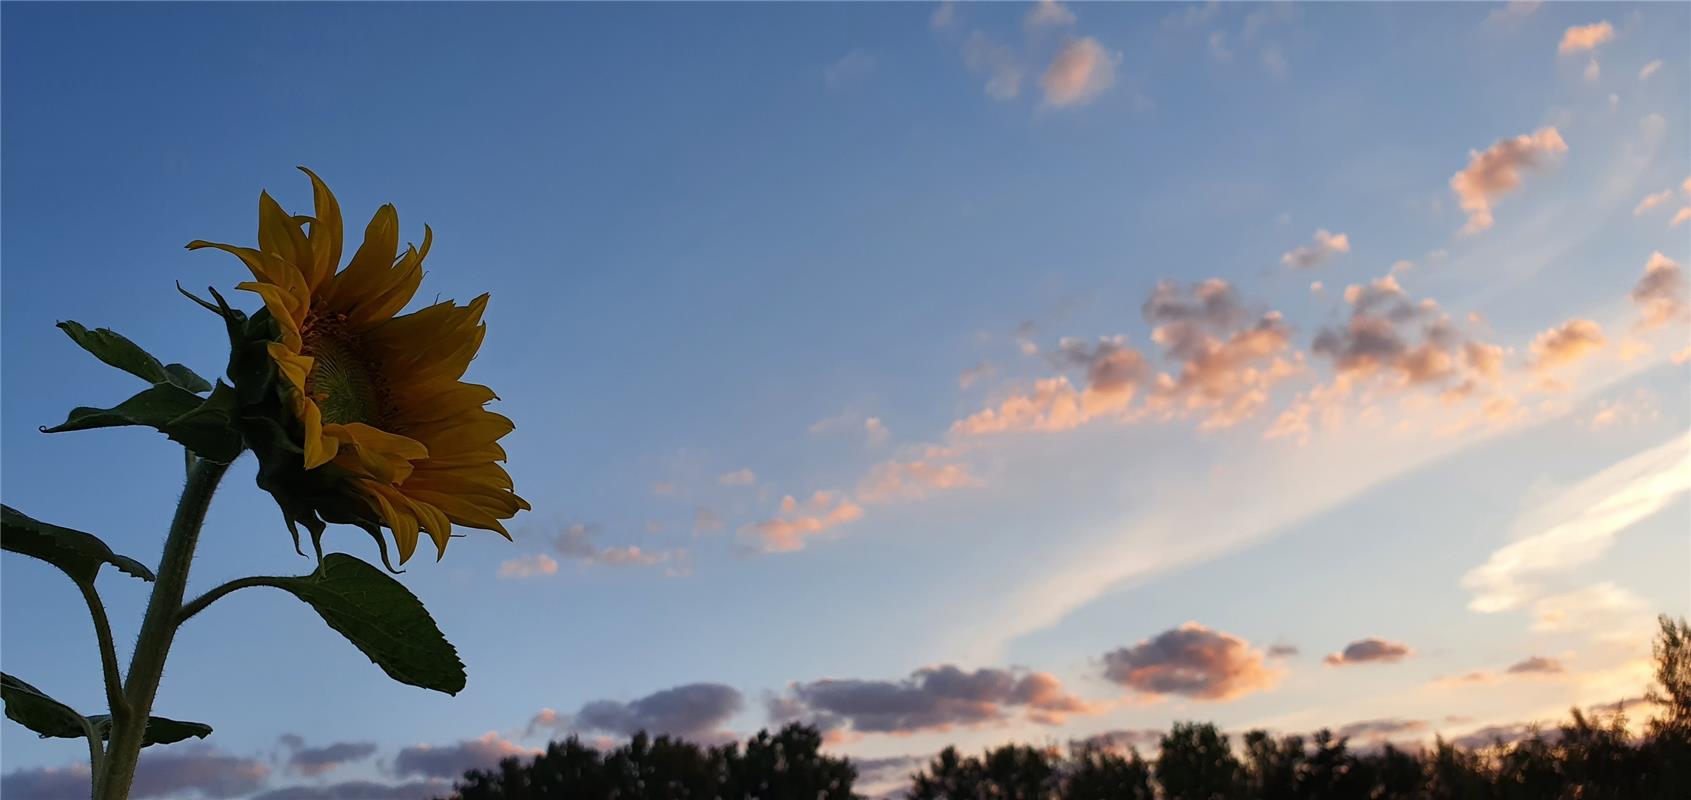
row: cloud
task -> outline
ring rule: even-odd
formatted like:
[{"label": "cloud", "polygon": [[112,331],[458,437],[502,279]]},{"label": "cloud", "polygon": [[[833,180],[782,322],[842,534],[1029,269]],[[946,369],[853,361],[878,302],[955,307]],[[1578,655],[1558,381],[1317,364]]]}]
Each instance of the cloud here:
[{"label": "cloud", "polygon": [[942,0],[930,17],[930,27],[936,30],[950,27],[956,21],[956,0]]},{"label": "cloud", "polygon": [[1343,233],[1333,234],[1324,229],[1317,229],[1311,243],[1296,247],[1282,255],[1281,262],[1286,266],[1299,269],[1306,269],[1316,267],[1335,255],[1350,252],[1349,236]]},{"label": "cloud", "polygon": [[[1627,458],[1555,494],[1550,501],[1525,513],[1514,524],[1517,540],[1494,551],[1485,563],[1467,572],[1461,584],[1473,593],[1468,608],[1479,613],[1493,613],[1522,607],[1540,597],[1542,581],[1596,560],[1610,548],[1617,534],[1665,508],[1669,502],[1691,490],[1691,437],[1681,435]],[[1614,605],[1615,592],[1600,592],[1586,601]],[[1542,609],[1541,616],[1567,616],[1562,605],[1553,604]]]},{"label": "cloud", "polygon": [[[207,745],[188,744],[147,750],[139,760],[129,796],[135,800],[195,797],[216,800],[246,796],[263,788],[270,775],[270,768],[260,761],[225,754]],[[88,796],[90,785],[90,769],[85,763],[65,767],[37,767],[12,770],[0,777],[0,795],[11,800],[59,800]]]},{"label": "cloud", "polygon": [[1545,330],[1535,337],[1530,346],[1535,368],[1542,370],[1551,370],[1575,363],[1602,348],[1606,342],[1601,327],[1596,322],[1585,319],[1574,319],[1554,328]]},{"label": "cloud", "polygon": [[1533,604],[1531,630],[1538,633],[1580,633],[1597,634],[1602,637],[1632,641],[1635,634],[1648,629],[1651,618],[1650,605],[1642,597],[1611,582],[1601,582],[1581,589],[1539,598]]},{"label": "cloud", "polygon": [[1647,80],[1659,71],[1664,63],[1662,60],[1658,59],[1650,62],[1640,69],[1638,76],[1639,81]]},{"label": "cloud", "polygon": [[1493,226],[1492,206],[1498,199],[1520,187],[1522,172],[1542,166],[1548,157],[1567,152],[1567,145],[1555,127],[1543,127],[1533,133],[1499,140],[1483,152],[1471,151],[1469,164],[1450,179],[1450,185],[1469,218],[1463,232],[1474,233]]},{"label": "cloud", "polygon": [[871,447],[877,447],[885,443],[890,436],[890,432],[879,417],[870,417],[864,420],[864,431],[866,440]]},{"label": "cloud", "polygon": [[1601,76],[1601,69],[1600,64],[1596,58],[1591,57],[1583,73],[1584,80],[1589,83],[1594,83],[1598,82]]},{"label": "cloud", "polygon": [[1024,25],[1027,29],[1031,30],[1043,27],[1061,27],[1071,25],[1076,21],[1075,15],[1065,6],[1055,0],[1038,0],[1024,18]]},{"label": "cloud", "polygon": [[751,539],[764,552],[789,552],[803,549],[806,537],[815,536],[830,528],[857,520],[862,516],[862,508],[840,493],[826,491],[816,491],[809,500],[800,502],[790,495],[783,497],[780,516],[754,523],[741,529],[741,534]]},{"label": "cloud", "polygon": [[651,491],[655,496],[666,497],[671,497],[675,496],[679,493],[677,487],[671,482],[657,482],[652,484]]},{"label": "cloud", "polygon": [[1262,48],[1261,59],[1263,65],[1272,76],[1282,79],[1287,74],[1289,67],[1283,51],[1278,45],[1269,45]]},{"label": "cloud", "polygon": [[533,554],[502,561],[496,577],[503,579],[521,579],[556,574],[559,564],[552,558],[544,554]]},{"label": "cloud", "polygon": [[571,722],[571,718],[550,708],[543,708],[530,719],[523,734],[524,738],[532,737],[540,732],[548,730],[559,731],[567,729]]},{"label": "cloud", "polygon": [[1132,690],[1151,695],[1175,694],[1201,700],[1223,701],[1270,688],[1280,679],[1280,673],[1265,664],[1263,654],[1241,638],[1191,622],[1165,631],[1132,647],[1119,648],[1103,655],[1104,678]]},{"label": "cloud", "polygon": [[395,758],[392,769],[396,777],[419,776],[450,779],[458,778],[466,771],[496,766],[503,758],[532,756],[540,753],[538,749],[526,748],[501,738],[497,733],[489,732],[480,737],[442,746],[423,744],[402,748]]},{"label": "cloud", "polygon": [[1594,431],[1601,431],[1625,425],[1634,425],[1656,420],[1660,417],[1660,406],[1655,394],[1641,387],[1630,393],[1601,401],[1589,422],[1588,427]]},{"label": "cloud", "polygon": [[1093,37],[1071,39],[1055,55],[1040,80],[1045,104],[1055,107],[1064,107],[1086,104],[1114,83],[1117,57],[1109,52]]},{"label": "cloud", "polygon": [[749,468],[742,469],[720,475],[717,480],[718,484],[724,486],[751,486],[756,484],[757,480],[755,473]]},{"label": "cloud", "polygon": [[789,685],[787,694],[772,701],[771,711],[777,722],[800,718],[825,730],[835,732],[907,734],[922,731],[944,731],[956,726],[971,727],[1003,720],[1016,710],[1039,724],[1059,725],[1071,715],[1096,713],[1100,708],[1066,691],[1058,679],[1048,673],[988,668],[969,671],[950,664],[921,668],[902,680],[825,679]]},{"label": "cloud", "polygon": [[0,795],[13,800],[60,800],[88,795],[91,783],[91,770],[87,764],[75,764],[65,767],[36,767],[15,769],[0,775]]},{"label": "cloud", "polygon": [[1558,47],[1558,53],[1564,55],[1584,51],[1592,50],[1613,38],[1614,32],[1612,25],[1607,20],[1588,25],[1568,27],[1564,33]]},{"label": "cloud", "polygon": [[571,525],[554,540],[554,548],[564,558],[587,564],[598,564],[612,567],[635,566],[653,566],[675,562],[681,562],[682,566],[670,570],[671,575],[687,571],[685,564],[689,553],[684,549],[649,551],[637,546],[608,547],[600,548],[593,541],[594,528],[580,522]]},{"label": "cloud", "polygon": [[1276,644],[1270,646],[1267,650],[1267,656],[1271,658],[1278,658],[1289,657],[1299,655],[1300,650],[1296,645],[1282,644]]},{"label": "cloud", "polygon": [[319,747],[305,747],[302,739],[296,736],[283,738],[284,743],[291,751],[287,764],[294,772],[313,777],[322,775],[335,769],[344,764],[367,759],[377,751],[377,745],[372,742],[338,742]]},{"label": "cloud", "polygon": [[1140,310],[1147,323],[1152,325],[1152,341],[1163,348],[1163,357],[1179,366],[1176,372],[1158,374],[1150,401],[1155,408],[1176,413],[1198,413],[1205,416],[1199,427],[1206,430],[1228,427],[1254,415],[1267,402],[1272,386],[1298,372],[1299,364],[1285,357],[1290,349],[1292,331],[1277,311],[1264,312],[1253,322],[1230,283],[1214,277],[1185,289],[1173,281],[1160,281]]},{"label": "cloud", "polygon": [[693,523],[693,532],[697,534],[710,533],[722,530],[725,526],[724,522],[712,509],[705,507],[699,507],[694,510]]},{"label": "cloud", "polygon": [[1679,209],[1669,223],[1670,228],[1676,228],[1687,221],[1691,221],[1691,206],[1687,206]]},{"label": "cloud", "polygon": [[1079,745],[1118,752],[1124,752],[1130,749],[1149,748],[1158,747],[1165,732],[1160,729],[1117,729],[1087,736],[1078,741]]},{"label": "cloud", "polygon": [[743,696],[734,687],[713,683],[694,683],[662,690],[630,702],[602,700],[585,703],[573,717],[572,726],[577,730],[604,733],[624,737],[643,731],[653,734],[668,734],[696,741],[715,742],[732,736],[721,730],[721,726],[743,707]]},{"label": "cloud", "polygon": [[978,30],[973,32],[965,39],[962,50],[965,66],[974,74],[987,76],[984,91],[988,96],[998,100],[1010,100],[1019,96],[1023,79],[1023,71],[1012,50],[991,40],[986,34]]},{"label": "cloud", "polygon": [[996,373],[996,367],[991,363],[983,361],[961,372],[958,382],[960,389],[967,389],[974,384],[990,377]]},{"label": "cloud", "polygon": [[854,48],[839,59],[825,67],[823,71],[824,82],[829,89],[838,90],[859,83],[872,75],[878,67],[878,59],[874,54]]},{"label": "cloud", "polygon": [[1389,740],[1400,739],[1412,734],[1418,734],[1426,730],[1428,724],[1424,720],[1393,718],[1383,718],[1354,722],[1340,727],[1335,732],[1338,737],[1378,743]]},{"label": "cloud", "polygon": [[1501,24],[1518,22],[1536,13],[1542,4],[1542,0],[1510,0],[1504,7],[1492,11],[1487,18],[1488,24]]},{"label": "cloud", "polygon": [[384,784],[361,780],[354,780],[322,785],[299,785],[279,788],[255,794],[248,800],[424,800],[451,795],[452,782],[439,779],[428,779],[400,784]]},{"label": "cloud", "polygon": [[1510,666],[1504,671],[1509,674],[1552,674],[1564,672],[1564,668],[1560,662],[1552,658],[1541,656],[1532,656]]},{"label": "cloud", "polygon": [[1680,265],[1656,250],[1650,256],[1645,266],[1644,274],[1630,292],[1631,299],[1641,310],[1643,317],[1640,327],[1645,330],[1658,328],[1673,323],[1691,319],[1691,305],[1687,301],[1688,287],[1684,271]]},{"label": "cloud", "polygon": [[1338,666],[1368,663],[1396,663],[1412,653],[1412,649],[1401,643],[1371,637],[1366,639],[1351,642],[1342,651],[1330,654],[1323,658],[1323,663],[1332,666]]},{"label": "cloud", "polygon": [[1225,32],[1220,30],[1210,32],[1208,40],[1208,52],[1215,61],[1222,63],[1231,62],[1233,54],[1227,45]]},{"label": "cloud", "polygon": [[874,466],[857,487],[856,498],[863,503],[873,503],[904,499],[921,499],[936,491],[979,485],[980,481],[971,475],[964,466],[956,464],[937,464],[924,461],[905,461],[889,460]]},{"label": "cloud", "polygon": [[1347,286],[1343,295],[1352,312],[1343,327],[1323,327],[1314,337],[1310,351],[1331,361],[1335,382],[1304,394],[1282,415],[1271,435],[1307,435],[1309,419],[1318,413],[1332,413],[1348,395],[1352,386],[1375,379],[1383,379],[1387,389],[1442,388],[1448,402],[1460,402],[1481,386],[1495,382],[1501,374],[1503,349],[1475,339],[1462,332],[1436,302],[1429,298],[1414,300],[1391,274],[1367,283]]},{"label": "cloud", "polygon": [[1645,196],[1639,202],[1632,213],[1636,216],[1640,216],[1649,211],[1670,201],[1675,194],[1671,188]]}]

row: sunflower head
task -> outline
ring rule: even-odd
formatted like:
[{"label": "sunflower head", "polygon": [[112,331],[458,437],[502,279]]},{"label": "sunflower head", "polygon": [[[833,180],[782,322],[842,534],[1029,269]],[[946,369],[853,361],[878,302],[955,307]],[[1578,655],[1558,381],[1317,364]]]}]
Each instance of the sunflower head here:
[{"label": "sunflower head", "polygon": [[374,535],[387,561],[383,526],[391,532],[404,563],[425,533],[442,555],[455,525],[495,531],[510,538],[501,522],[530,506],[514,492],[498,440],[514,428],[510,420],[484,407],[497,396],[487,387],[461,380],[485,333],[486,294],[462,306],[448,300],[400,315],[419,287],[433,234],[426,226],[422,245],[399,250],[397,216],[391,204],[378,209],[345,269],[338,269],[343,245],[342,216],[333,194],[315,174],[302,167],[314,187],[314,214],[290,216],[267,193],[260,196],[257,248],[194,240],[188,249],[217,248],[237,256],[254,276],[236,287],[259,295],[264,307],[249,317],[216,297],[233,345],[228,375],[236,390],[243,438],[260,462],[258,483],[276,498],[298,545],[298,526],[306,526],[317,549],[327,523],[353,523]]}]

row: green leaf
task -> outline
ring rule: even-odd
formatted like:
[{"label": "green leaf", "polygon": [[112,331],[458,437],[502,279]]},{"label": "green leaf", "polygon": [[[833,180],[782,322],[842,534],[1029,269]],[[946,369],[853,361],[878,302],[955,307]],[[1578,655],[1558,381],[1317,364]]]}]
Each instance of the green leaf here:
[{"label": "green leaf", "polygon": [[324,557],[316,573],[295,578],[274,578],[266,584],[286,590],[313,607],[330,627],[340,633],[392,678],[406,684],[454,695],[466,685],[466,673],[454,647],[444,637],[419,599],[400,583],[372,565],[346,554],[332,553]]},{"label": "green leaf", "polygon": [[6,716],[45,738],[71,738],[84,736],[83,719],[78,713],[29,684],[8,674],[0,673],[0,697],[4,700]]},{"label": "green leaf", "polygon": [[179,363],[166,364],[164,370],[170,377],[170,382],[192,392],[199,393],[209,391],[213,388],[212,384],[189,368]]},{"label": "green leaf", "polygon": [[95,535],[36,520],[8,506],[0,505],[0,545],[5,550],[33,557],[57,566],[75,580],[92,583],[101,564],[110,564],[125,573],[149,581],[154,581],[154,575],[146,566],[133,559],[116,554]]},{"label": "green leaf", "polygon": [[[149,718],[143,737],[142,747],[158,744],[172,744],[194,737],[203,739],[212,733],[212,727],[203,723],[180,721],[162,717],[153,716]],[[109,715],[102,714],[87,717],[103,740],[109,738],[112,723]]]},{"label": "green leaf", "polygon": [[64,321],[57,324],[77,344],[106,364],[127,372],[153,384],[169,383],[192,392],[202,392],[211,389],[211,385],[187,367],[180,364],[163,365],[159,360],[122,335],[105,328],[90,330],[73,321]]},{"label": "green leaf", "polygon": [[52,433],[122,426],[145,426],[157,429],[203,458],[220,463],[229,463],[241,452],[241,439],[233,425],[234,397],[231,390],[214,391],[211,398],[202,398],[188,390],[169,383],[159,383],[110,409],[80,407],[73,409],[65,422],[51,428],[42,428],[43,432]]}]

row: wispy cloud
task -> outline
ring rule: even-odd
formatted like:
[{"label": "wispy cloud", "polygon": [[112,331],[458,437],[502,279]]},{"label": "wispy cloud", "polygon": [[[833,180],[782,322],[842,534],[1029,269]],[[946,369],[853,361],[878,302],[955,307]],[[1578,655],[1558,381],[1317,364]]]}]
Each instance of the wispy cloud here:
[{"label": "wispy cloud", "polygon": [[1336,255],[1350,252],[1350,238],[1344,233],[1334,234],[1324,229],[1317,229],[1311,242],[1291,249],[1282,255],[1281,262],[1286,266],[1299,269],[1309,269],[1320,265]]}]

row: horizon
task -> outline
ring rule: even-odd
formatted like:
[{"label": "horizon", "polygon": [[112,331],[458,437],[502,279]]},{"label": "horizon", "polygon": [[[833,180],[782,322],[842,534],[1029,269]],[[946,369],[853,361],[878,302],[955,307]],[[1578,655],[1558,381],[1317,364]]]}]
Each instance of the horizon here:
[{"label": "horizon", "polygon": [[[231,256],[182,249],[192,239],[252,244],[261,189],[295,215],[312,209],[308,166],[338,195],[350,246],[382,203],[397,206],[402,242],[434,236],[418,304],[490,294],[486,339],[466,378],[498,389],[510,475],[533,509],[507,522],[513,541],[471,530],[436,561],[426,544],[396,578],[423,600],[469,671],[457,697],[396,684],[292,598],[264,588],[234,593],[183,627],[165,671],[156,713],[211,724],[210,738],[146,750],[181,769],[135,798],[246,800],[372,781],[409,800],[446,792],[458,774],[572,735],[612,743],[639,729],[716,743],[796,720],[822,729],[830,752],[868,761],[1166,729],[1180,719],[1285,732],[1355,729],[1358,744],[1428,741],[1544,722],[1644,693],[1657,614],[1691,617],[1691,308],[1683,272],[1691,254],[1691,5],[1637,3],[1449,4],[1045,3],[1011,4],[4,4],[0,47],[2,248],[0,468],[8,507],[103,537],[117,551],[154,564],[182,482],[180,449],[152,430],[41,434],[73,407],[115,404],[134,383],[81,354],[54,322],[108,327],[209,377],[228,359],[222,323],[176,293],[214,287],[244,310],[260,307]],[[5,668],[80,710],[104,710],[100,665],[82,599],[50,566],[0,558]],[[234,577],[311,572],[243,456],[212,504],[189,594]],[[86,746],[4,725],[2,777],[12,785],[86,764]],[[147,585],[108,573],[100,582],[126,664]],[[367,535],[332,525],[323,547],[375,561]]]}]

